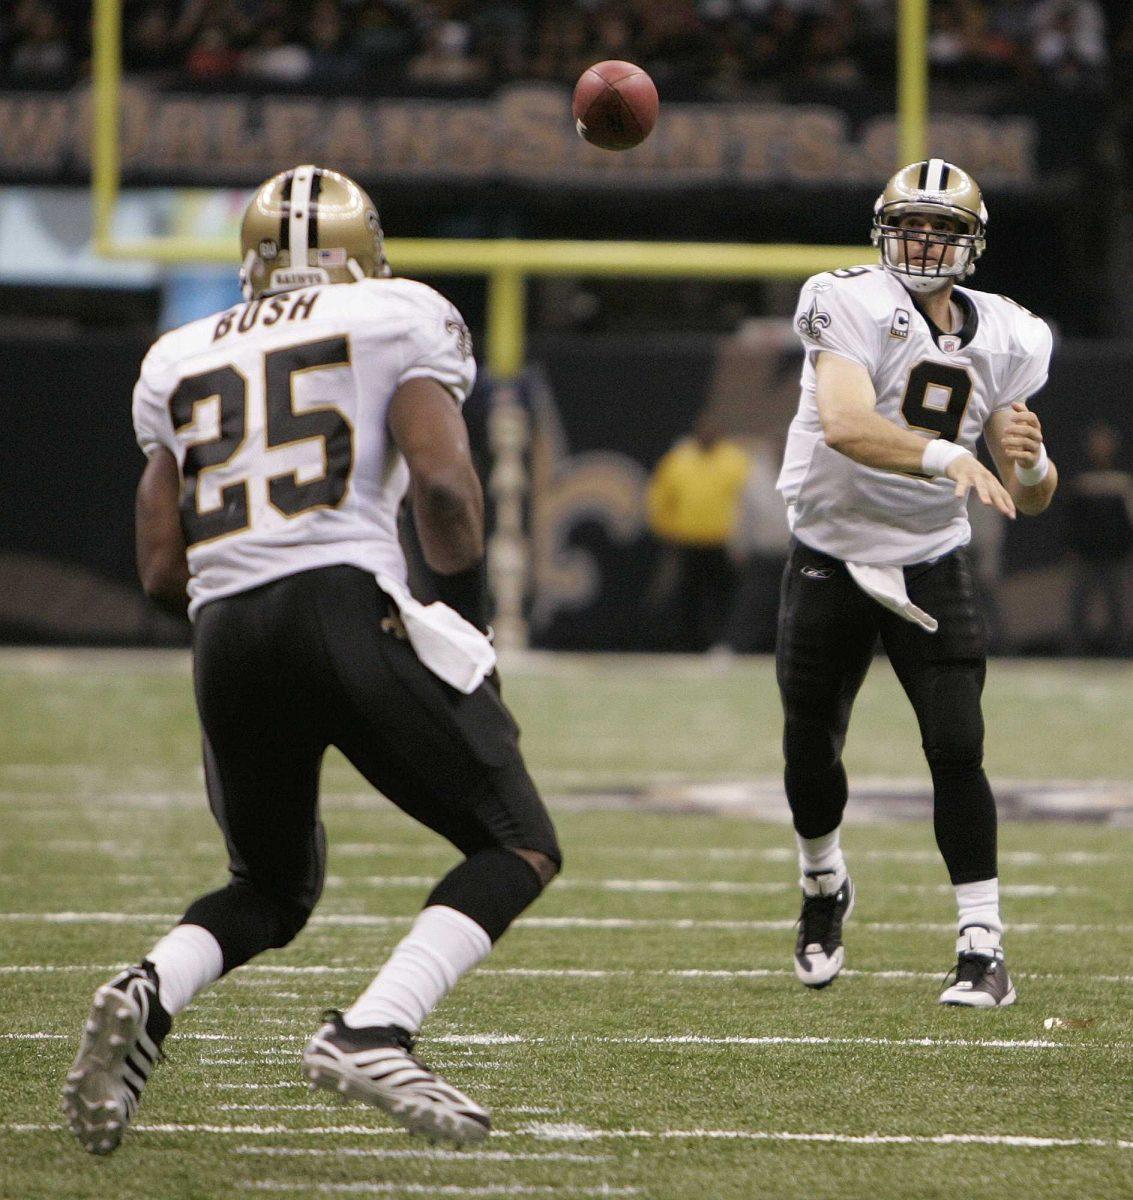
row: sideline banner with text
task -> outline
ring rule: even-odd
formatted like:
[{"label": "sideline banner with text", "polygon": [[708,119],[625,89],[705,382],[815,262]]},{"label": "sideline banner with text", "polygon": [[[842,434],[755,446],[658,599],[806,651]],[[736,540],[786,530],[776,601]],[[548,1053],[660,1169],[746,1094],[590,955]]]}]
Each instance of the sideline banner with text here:
[{"label": "sideline banner with text", "polygon": [[[889,174],[896,154],[896,126],[891,113],[858,115],[834,106],[772,103],[667,103],[655,134],[631,154],[610,154],[584,143],[575,134],[565,88],[529,84],[511,85],[489,99],[352,98],[308,96],[170,93],[130,84],[123,88],[120,141],[124,182],[253,185],[285,164],[303,161],[325,162],[376,183],[537,185],[550,188],[686,188],[691,186],[870,185]],[[68,183],[84,179],[89,172],[91,103],[87,89],[58,93],[0,91],[0,181]],[[1049,180],[1049,170],[1073,143],[1078,164],[1083,161],[1083,142],[1066,136],[1067,111],[1056,134],[1042,113],[940,115],[931,124],[934,153],[963,162],[986,186],[1032,189]]]}]

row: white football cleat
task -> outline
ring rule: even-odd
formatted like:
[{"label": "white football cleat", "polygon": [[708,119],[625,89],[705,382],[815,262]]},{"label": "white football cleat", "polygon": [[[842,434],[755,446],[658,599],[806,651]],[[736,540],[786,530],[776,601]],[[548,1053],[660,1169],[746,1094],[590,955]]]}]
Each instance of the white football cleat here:
[{"label": "white football cleat", "polygon": [[159,1001],[157,978],[152,964],[147,962],[127,969],[96,991],[77,1054],[63,1089],[62,1107],[73,1133],[88,1152],[107,1155],[117,1148],[140,1103],[141,1094],[155,1065],[162,1060],[161,1044],[171,1027],[171,1020]]},{"label": "white football cleat", "polygon": [[414,1038],[398,1026],[354,1028],[345,1025],[341,1012],[330,1010],[325,1015],[328,1020],[311,1039],[302,1055],[302,1069],[313,1087],[319,1087],[382,1109],[412,1133],[459,1143],[480,1141],[487,1136],[491,1128],[490,1113],[461,1093],[413,1055]]},{"label": "white football cleat", "polygon": [[[958,961],[946,977],[946,985],[939,998],[939,1002],[944,1005],[986,1008],[1008,1006],[1016,1001],[1016,992],[1007,971],[1004,954],[998,935],[981,926],[969,926],[962,931],[957,940]],[[947,981],[954,975],[952,982]]]},{"label": "white football cleat", "polygon": [[817,989],[825,987],[834,981],[844,966],[844,948],[842,938],[843,923],[853,911],[856,891],[848,875],[839,884],[833,871],[804,873],[802,881],[804,895],[794,956],[795,974],[804,985]]}]

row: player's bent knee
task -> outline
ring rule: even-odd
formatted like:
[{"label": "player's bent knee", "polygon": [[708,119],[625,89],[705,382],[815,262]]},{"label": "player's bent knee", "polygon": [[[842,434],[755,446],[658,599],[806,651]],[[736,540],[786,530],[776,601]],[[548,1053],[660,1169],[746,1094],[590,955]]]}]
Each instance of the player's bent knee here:
[{"label": "player's bent knee", "polygon": [[503,845],[494,845],[474,853],[451,870],[437,885],[426,900],[426,906],[441,905],[462,912],[481,926],[493,942],[498,940],[516,917],[538,898],[545,885],[544,871],[556,869],[556,860],[550,852],[531,851],[521,847],[523,854]]},{"label": "player's bent knee", "polygon": [[508,847],[511,851],[530,865],[540,880],[542,888],[546,888],[552,881],[561,869],[561,858],[557,861],[540,851],[514,847]]},{"label": "player's bent knee", "polygon": [[300,933],[307,923],[312,913],[312,908],[305,903],[297,902],[284,902],[279,905],[279,916],[278,921],[279,935],[283,940],[277,943],[277,948],[287,945]]},{"label": "player's bent knee", "polygon": [[809,727],[804,729],[788,729],[784,741],[784,758],[788,768],[806,773],[822,772],[831,769],[840,761],[845,739],[843,735]]},{"label": "player's bent knee", "polygon": [[981,771],[983,763],[983,747],[982,740],[956,743],[942,746],[925,746],[924,751],[926,760],[933,774],[956,776]]},{"label": "player's bent knee", "polygon": [[313,902],[307,898],[274,894],[245,880],[234,880],[225,887],[199,898],[190,905],[182,918],[185,923],[199,925],[213,934],[222,950],[225,972],[231,970],[268,949],[281,948],[290,943],[306,924],[313,908]]}]

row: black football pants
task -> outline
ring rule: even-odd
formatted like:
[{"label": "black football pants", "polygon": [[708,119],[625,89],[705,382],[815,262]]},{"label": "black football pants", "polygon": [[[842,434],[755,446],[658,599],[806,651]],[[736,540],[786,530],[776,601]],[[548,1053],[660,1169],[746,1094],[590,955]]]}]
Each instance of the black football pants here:
[{"label": "black football pants", "polygon": [[878,604],[856,585],[842,562],[795,541],[783,577],[777,647],[777,675],[784,711],[785,788],[796,831],[806,839],[825,835],[840,825],[847,800],[847,781],[841,758],[852,707],[879,639],[916,714],[933,784],[935,837],[954,885],[997,876],[997,828],[995,802],[982,766],[984,727],[980,704],[986,669],[986,641],[966,552],[962,548],[933,562],[904,568],[909,599],[940,622],[933,635]]},{"label": "black football pants", "polygon": [[[304,925],[322,891],[326,842],[317,807],[321,760],[328,745],[336,745],[371,784],[411,816],[446,838],[468,857],[484,856],[472,888],[538,892],[534,871],[517,856],[498,850],[520,848],[541,852],[559,866],[561,857],[552,823],[521,758],[516,724],[491,684],[465,696],[442,682],[419,662],[372,575],[347,565],[299,573],[203,606],[194,626],[194,679],[203,735],[209,804],[227,842],[231,877],[228,886],[195,901],[183,919],[209,929],[221,944],[227,971],[268,947],[286,945]],[[490,932],[509,919],[508,901],[471,897],[490,914],[483,919]]]}]

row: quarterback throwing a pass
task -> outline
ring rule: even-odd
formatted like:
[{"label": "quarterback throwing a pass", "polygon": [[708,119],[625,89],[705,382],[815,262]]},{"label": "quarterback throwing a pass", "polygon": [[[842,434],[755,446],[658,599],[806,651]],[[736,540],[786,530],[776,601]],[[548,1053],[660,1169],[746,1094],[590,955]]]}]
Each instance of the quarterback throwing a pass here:
[{"label": "quarterback throwing a pass", "polygon": [[[228,884],[195,900],[145,958],[98,989],[63,1096],[72,1129],[86,1150],[103,1155],[117,1148],[175,1018],[200,990],[268,948],[285,946],[302,930],[322,891],[327,847],[317,805],[323,751],[333,744],[391,801],[454,844],[465,856],[434,888],[410,930],[366,990],[345,1012],[330,1010],[301,1056],[310,1083],[382,1108],[414,1132],[461,1142],[485,1137],[490,1115],[413,1056],[413,1040],[426,1016],[553,878],[561,862],[553,826],[519,755],[516,725],[500,699],[483,607],[483,502],[460,409],[476,377],[469,333],[457,309],[425,284],[390,277],[377,210],[362,188],[341,174],[307,165],[274,176],[255,192],[242,225],[244,304],[170,332],[149,349],[134,394],[134,427],[148,461],[137,493],[138,564],[147,593],[189,610],[209,804],[228,844]],[[398,508],[408,490],[425,556],[443,603],[424,606],[411,596],[397,530]]]},{"label": "quarterback throwing a pass", "polygon": [[[1055,491],[1058,475],[1043,446],[1041,424],[1026,402],[1046,381],[1053,338],[1046,323],[1007,298],[962,287],[984,249],[988,215],[975,179],[951,163],[935,158],[906,166],[891,178],[875,205],[872,236],[882,263],[833,271],[810,278],[801,291],[795,322],[806,352],[799,409],[791,425],[779,484],[795,539],[784,578],[776,670],[785,714],[785,784],[799,848],[803,902],[795,955],[795,974],[810,988],[831,984],[844,965],[843,924],[854,908],[854,889],[838,842],[848,786],[841,758],[851,710],[879,638],[915,711],[933,783],[935,836],[956,893],[959,931],[955,975],[939,997],[943,1004],[989,1007],[1011,1004],[1016,997],[1004,960],[998,890],[996,807],[982,764],[985,637],[965,548],[971,534],[965,508],[970,495],[1008,517],[1043,512]],[[973,452],[982,434],[999,475],[981,465]]]}]

